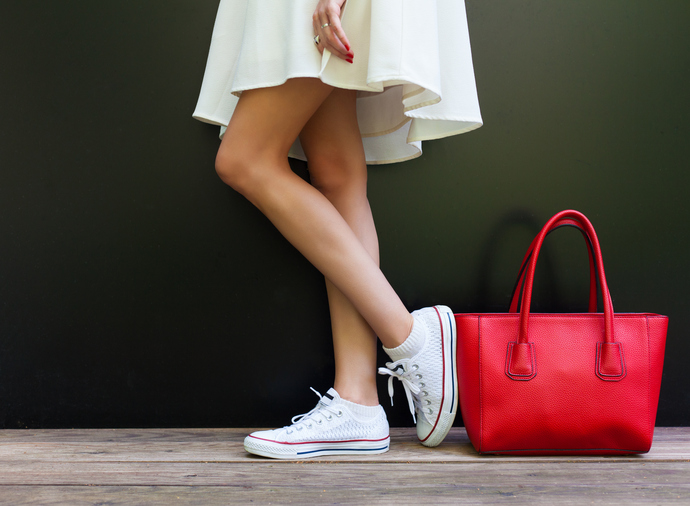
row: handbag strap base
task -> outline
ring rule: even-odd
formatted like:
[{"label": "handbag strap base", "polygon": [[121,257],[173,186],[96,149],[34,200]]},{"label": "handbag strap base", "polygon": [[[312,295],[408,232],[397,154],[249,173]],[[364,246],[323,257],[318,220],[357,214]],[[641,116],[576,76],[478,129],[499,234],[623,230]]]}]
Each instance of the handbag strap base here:
[{"label": "handbag strap base", "polygon": [[596,373],[599,378],[605,381],[621,381],[627,374],[623,352],[622,343],[618,342],[611,343],[606,342],[597,343],[596,362]]},{"label": "handbag strap base", "polygon": [[510,342],[508,346],[505,371],[507,376],[516,381],[528,381],[534,378],[537,373],[534,344],[529,342],[525,343]]}]

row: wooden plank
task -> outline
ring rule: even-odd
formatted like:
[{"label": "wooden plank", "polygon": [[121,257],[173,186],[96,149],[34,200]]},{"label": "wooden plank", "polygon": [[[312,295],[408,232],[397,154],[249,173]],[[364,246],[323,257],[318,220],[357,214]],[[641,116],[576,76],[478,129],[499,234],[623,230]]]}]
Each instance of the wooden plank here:
[{"label": "wooden plank", "polygon": [[259,465],[252,463],[203,463],[175,462],[141,463],[124,462],[82,463],[9,461],[0,463],[0,485],[40,485],[177,486],[245,486],[258,487],[272,485],[289,486],[306,486],[312,481],[317,488],[325,482],[340,486],[360,482],[387,487],[385,476],[403,482],[399,486],[406,487],[411,483],[438,485],[452,483],[479,486],[500,479],[502,484],[543,484],[547,481],[560,484],[594,483],[605,484],[645,483],[650,480],[655,483],[674,484],[690,491],[690,465],[686,463],[620,463],[616,462],[602,463],[563,462],[559,463],[495,463],[488,464],[440,463],[349,463],[305,461],[286,464],[278,463]]},{"label": "wooden plank", "polygon": [[249,431],[260,429],[226,428],[123,428],[121,429],[8,429],[0,430],[0,444],[5,444],[12,441],[35,442],[73,442],[86,443],[90,441],[99,442],[128,442],[139,439],[145,439],[151,441],[172,441],[176,442],[195,441],[232,441],[241,442]]},{"label": "wooden plank", "polygon": [[145,429],[0,431],[0,504],[185,504],[308,503],[331,504],[490,504],[501,503],[520,504],[690,504],[690,428],[658,428],[652,452],[645,456],[619,457],[510,457],[479,456],[473,451],[463,428],[454,428],[445,442],[435,450],[420,446],[412,428],[392,429],[392,450],[385,455],[361,457],[326,457],[296,462],[271,460],[246,455],[241,444],[249,429]]},{"label": "wooden plank", "polygon": [[[147,465],[142,463],[72,464],[60,469],[60,465],[49,475],[24,475],[28,482],[0,486],[0,504],[205,504],[285,504],[290,503],[317,504],[486,504],[490,503],[531,504],[688,504],[690,500],[690,468],[684,463],[531,463],[494,463],[490,467],[485,464],[350,464],[294,463],[287,465],[156,463]],[[18,480],[25,471],[9,472]]]},{"label": "wooden plank", "polygon": [[[5,444],[12,441],[33,442],[78,442],[83,443],[91,441],[98,442],[129,442],[136,439],[143,438],[152,441],[172,441],[176,442],[195,441],[209,442],[214,441],[224,442],[229,441],[240,443],[249,432],[262,429],[249,428],[126,428],[124,429],[8,429],[0,430],[0,444]],[[656,427],[654,435],[654,442],[690,443],[690,427]],[[414,427],[390,428],[391,436],[399,438],[408,438],[416,441],[415,431]],[[464,427],[453,427],[450,432],[448,437],[461,442],[469,442]]]},{"label": "wooden plank", "polygon": [[[252,456],[245,452],[242,444],[244,437],[251,429],[131,429],[83,430],[0,430],[0,460],[99,462],[249,462],[263,463],[275,461]],[[660,428],[656,430],[654,444],[650,453],[643,455],[603,457],[595,456],[562,457],[480,456],[474,451],[463,428],[453,428],[444,442],[438,448],[426,448],[419,444],[413,428],[391,428],[391,450],[385,454],[373,456],[344,456],[322,457],[311,460],[331,462],[373,462],[377,463],[420,462],[551,462],[573,461],[586,462],[690,461],[690,428]]]}]

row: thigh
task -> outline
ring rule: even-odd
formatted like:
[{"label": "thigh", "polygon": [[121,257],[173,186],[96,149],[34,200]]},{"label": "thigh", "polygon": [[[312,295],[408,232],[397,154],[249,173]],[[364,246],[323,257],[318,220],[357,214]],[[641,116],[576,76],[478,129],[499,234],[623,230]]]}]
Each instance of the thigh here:
[{"label": "thigh", "polygon": [[337,175],[332,172],[337,172],[345,175],[366,174],[366,163],[361,136],[357,120],[356,103],[357,91],[335,88],[308,120],[299,135],[301,143],[307,158],[310,172],[312,179],[319,179]]},{"label": "thigh", "polygon": [[289,80],[280,86],[247,90],[242,93],[229,124],[219,150],[228,150],[260,154],[269,153],[287,157],[289,149],[305,125],[334,89],[315,78],[298,78]]}]

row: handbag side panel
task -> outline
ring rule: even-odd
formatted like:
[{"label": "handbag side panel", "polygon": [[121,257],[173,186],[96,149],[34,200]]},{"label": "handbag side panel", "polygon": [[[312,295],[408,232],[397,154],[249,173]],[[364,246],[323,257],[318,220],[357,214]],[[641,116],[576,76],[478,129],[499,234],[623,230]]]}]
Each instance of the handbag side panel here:
[{"label": "handbag side panel", "polygon": [[462,418],[469,438],[476,451],[481,451],[481,444],[480,440],[481,428],[480,408],[481,402],[479,395],[480,390],[479,357],[479,315],[467,314],[455,314],[455,318],[457,330],[457,369],[460,406]]},{"label": "handbag side panel", "polygon": [[651,429],[653,431],[655,423],[658,406],[662,376],[668,323],[668,317],[654,314],[647,315],[648,334],[650,353],[650,366],[651,372],[650,397]]}]

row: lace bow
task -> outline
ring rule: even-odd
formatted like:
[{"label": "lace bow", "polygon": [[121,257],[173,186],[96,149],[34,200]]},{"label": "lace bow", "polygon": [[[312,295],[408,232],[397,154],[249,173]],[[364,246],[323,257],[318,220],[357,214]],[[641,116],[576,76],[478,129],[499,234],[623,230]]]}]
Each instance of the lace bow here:
[{"label": "lace bow", "polygon": [[[295,430],[301,431],[304,425],[305,427],[312,428],[311,421],[313,421],[319,425],[321,425],[324,419],[328,421],[332,420],[332,415],[339,417],[343,414],[341,410],[319,402],[316,407],[306,413],[294,416],[291,421],[292,425],[284,427],[284,428],[289,435]],[[318,391],[311,387],[309,388],[318,396],[320,401],[324,398]],[[331,413],[326,415],[324,412]]]},{"label": "lace bow", "polygon": [[417,374],[418,366],[416,365],[409,366],[409,359],[401,359],[401,360],[386,363],[386,367],[380,367],[378,370],[379,374],[385,375],[389,375],[388,384],[388,391],[391,401],[391,405],[393,405],[393,397],[394,393],[393,380],[396,378],[402,382],[407,398],[410,411],[416,425],[415,405],[416,407],[415,399],[417,399],[421,390],[415,380],[419,378]]}]

